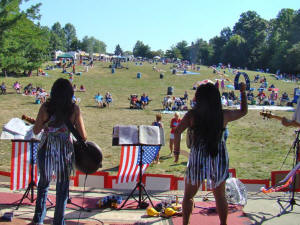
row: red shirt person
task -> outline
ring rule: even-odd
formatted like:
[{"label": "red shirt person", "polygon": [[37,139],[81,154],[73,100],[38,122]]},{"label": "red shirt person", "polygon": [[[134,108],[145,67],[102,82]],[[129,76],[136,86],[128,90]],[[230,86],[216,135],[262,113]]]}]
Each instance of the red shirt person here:
[{"label": "red shirt person", "polygon": [[170,150],[170,155],[174,154],[173,153],[174,145],[174,133],[176,128],[179,124],[181,122],[181,118],[179,117],[179,113],[177,112],[175,112],[174,118],[171,119],[170,128],[171,128],[170,139],[170,146],[169,144]]}]

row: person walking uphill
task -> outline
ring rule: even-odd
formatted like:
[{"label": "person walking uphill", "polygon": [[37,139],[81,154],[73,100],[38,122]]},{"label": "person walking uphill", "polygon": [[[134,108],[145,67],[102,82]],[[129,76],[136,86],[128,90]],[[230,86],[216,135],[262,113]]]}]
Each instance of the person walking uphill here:
[{"label": "person walking uphill", "polygon": [[174,134],[174,150],[175,162],[179,161],[181,134],[186,128],[192,129],[192,141],[188,164],[185,176],[185,188],[183,202],[183,225],[189,224],[191,214],[194,204],[193,198],[196,194],[202,182],[206,179],[208,188],[212,189],[216,202],[216,208],[220,219],[221,225],[226,225],[227,221],[228,205],[225,196],[225,182],[229,175],[228,169],[229,167],[229,161],[224,138],[224,133],[227,123],[239,119],[247,114],[248,109],[244,83],[241,84],[241,107],[237,110],[232,110],[222,109],[220,94],[219,89],[212,84],[208,83],[198,87],[195,95],[196,103],[195,107],[186,113],[181,122],[177,127]]},{"label": "person walking uphill", "polygon": [[67,127],[65,122],[68,120],[74,125],[84,140],[88,139],[86,133],[82,116],[81,115],[79,106],[73,103],[72,98],[74,94],[73,88],[71,84],[67,79],[59,78],[52,86],[50,98],[40,107],[33,130],[34,134],[38,134],[43,130],[41,141],[39,145],[37,156],[37,161],[40,178],[37,189],[37,197],[34,217],[33,218],[33,224],[43,224],[43,221],[46,215],[46,203],[49,184],[54,176],[56,179],[56,202],[53,223],[55,225],[65,225],[64,214],[68,198],[69,184],[69,177],[73,170],[74,158],[74,151],[71,139],[70,132]]}]

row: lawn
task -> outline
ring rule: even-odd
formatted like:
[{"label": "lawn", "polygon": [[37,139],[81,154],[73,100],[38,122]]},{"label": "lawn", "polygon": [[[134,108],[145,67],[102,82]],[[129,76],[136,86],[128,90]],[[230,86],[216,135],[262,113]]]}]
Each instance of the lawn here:
[{"label": "lawn", "polygon": [[[117,174],[121,147],[112,147],[112,130],[114,125],[121,124],[133,124],[137,125],[150,124],[155,120],[155,116],[162,108],[162,101],[167,92],[167,87],[174,87],[174,96],[182,96],[187,89],[190,99],[194,94],[193,83],[200,80],[220,78],[209,68],[201,66],[200,75],[191,75],[179,76],[171,74],[171,64],[165,65],[159,64],[154,66],[164,71],[164,78],[160,79],[160,73],[152,70],[153,64],[145,63],[138,65],[134,63],[124,64],[129,69],[117,69],[113,75],[108,63],[96,62],[94,68],[89,69],[89,73],[83,72],[81,76],[74,76],[74,82],[79,87],[82,83],[86,88],[87,92],[74,92],[81,100],[79,104],[82,112],[88,135],[88,139],[97,143],[102,149],[104,157],[102,170]],[[230,159],[230,168],[236,168],[238,178],[266,179],[270,177],[270,171],[279,170],[286,155],[289,151],[295,137],[293,128],[285,128],[278,120],[263,120],[258,110],[250,110],[244,118],[229,124],[229,137],[227,141],[227,147]],[[8,88],[8,95],[0,95],[0,125],[2,126],[14,117],[19,117],[23,114],[33,117],[37,115],[40,105],[34,104],[34,98],[15,93],[11,86],[17,79],[24,86],[31,82],[34,86],[41,86],[49,92],[54,81],[60,77],[68,78],[68,75],[61,73],[61,69],[47,71],[49,76],[16,77],[0,78],[0,83],[5,82]],[[171,174],[179,176],[183,176],[187,160],[184,156],[180,157],[179,163],[173,163],[173,158],[169,156],[169,149],[168,144],[162,147],[160,164],[151,165],[147,171],[148,173]],[[135,93],[140,96],[143,92],[147,93],[152,100],[145,110],[139,110],[129,109],[129,95]],[[1,156],[0,171],[10,171],[10,164],[11,142],[6,140],[0,140],[0,152]],[[291,98],[297,83],[279,81],[269,74],[264,74],[269,84],[273,84],[280,89],[279,94],[286,90]],[[99,92],[103,95],[108,91],[112,94],[113,102],[109,108],[97,108],[93,96]],[[163,114],[162,122],[164,123],[166,140],[169,139],[169,124],[173,114]],[[290,169],[292,162],[292,152],[284,164],[282,169]],[[293,112],[272,112],[280,116],[292,117]],[[252,81],[258,72],[246,71]],[[187,149],[185,143],[185,134],[182,139],[182,149]],[[229,78],[232,82],[235,76],[227,72]],[[137,79],[137,72],[141,72],[141,78]],[[83,71],[83,67],[78,67],[77,71]],[[257,88],[259,84],[250,83]]]}]

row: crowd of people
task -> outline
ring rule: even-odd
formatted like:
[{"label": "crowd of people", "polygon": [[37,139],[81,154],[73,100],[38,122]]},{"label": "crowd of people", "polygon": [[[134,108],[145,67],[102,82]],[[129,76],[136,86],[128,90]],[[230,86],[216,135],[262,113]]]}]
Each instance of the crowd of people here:
[{"label": "crowd of people", "polygon": [[[266,78],[257,77],[255,82],[260,82],[264,87],[256,95],[251,91],[246,92],[246,85],[241,83],[239,96],[236,96],[234,91],[220,93],[220,85],[222,90],[224,85],[218,81],[214,84],[209,83],[200,85],[191,100],[186,90],[183,97],[178,97],[167,95],[162,102],[164,109],[173,111],[188,110],[184,117],[180,119],[180,114],[176,111],[170,122],[169,156],[174,158],[175,164],[180,160],[182,133],[189,128],[191,135],[191,147],[185,177],[185,188],[182,206],[183,214],[183,225],[189,224],[191,213],[194,207],[194,197],[204,181],[213,192],[216,202],[216,206],[220,221],[223,225],[227,224],[228,206],[225,196],[225,182],[229,175],[229,159],[226,144],[226,127],[228,123],[239,119],[248,113],[248,101],[252,104],[257,97],[259,104],[266,104],[267,100],[271,106],[279,99],[283,105],[290,100],[286,92],[279,98],[274,85],[269,87],[272,91],[268,97],[265,93]],[[73,103],[77,102],[74,91],[87,91],[82,84],[79,89],[67,79],[60,78],[53,84],[49,99],[44,93],[44,98],[40,100],[41,106],[33,130],[36,135],[44,128],[44,132],[39,148],[37,158],[39,166],[40,177],[35,212],[33,220],[34,224],[42,224],[46,214],[46,208],[47,191],[54,172],[57,176],[57,201],[54,216],[54,223],[64,224],[64,213],[68,196],[69,184],[69,177],[74,168],[74,150],[70,138],[70,131],[66,128],[65,121],[70,120],[85,141],[87,136],[79,106]],[[145,109],[151,100],[147,94],[143,93],[139,98],[137,94],[130,95],[130,108],[136,108]],[[99,108],[108,107],[113,101],[112,94],[108,91],[104,96],[99,92],[93,97]],[[30,83],[24,87],[24,94],[40,96],[45,92],[42,88],[35,87]],[[282,120],[283,125],[300,127],[300,116],[296,115],[291,121],[286,118]],[[152,125],[163,129],[162,115],[158,113]],[[223,106],[229,106],[233,104],[240,104],[240,109],[233,110],[223,109]],[[21,93],[21,85],[17,80],[13,86],[17,93]],[[4,81],[1,85],[1,94],[5,94],[6,86]],[[160,163],[159,150],[153,163]],[[190,110],[186,107],[190,99]],[[61,160],[53,160],[57,155]],[[48,150],[52,154],[45,154]],[[300,111],[300,105],[296,110]]]}]

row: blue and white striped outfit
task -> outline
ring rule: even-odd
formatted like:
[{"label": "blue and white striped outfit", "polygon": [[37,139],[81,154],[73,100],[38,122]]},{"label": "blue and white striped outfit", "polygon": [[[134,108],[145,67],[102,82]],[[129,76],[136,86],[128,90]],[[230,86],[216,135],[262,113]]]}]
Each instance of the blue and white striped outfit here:
[{"label": "blue and white striped outfit", "polygon": [[229,174],[228,170],[229,166],[229,160],[225,142],[224,137],[224,130],[223,134],[218,146],[218,153],[216,157],[212,157],[206,149],[206,145],[204,142],[200,143],[197,147],[193,145],[191,146],[191,150],[187,167],[186,174],[185,178],[187,182],[193,185],[200,185],[206,178],[207,182],[207,187],[211,189],[218,187],[220,184],[228,178]]}]

